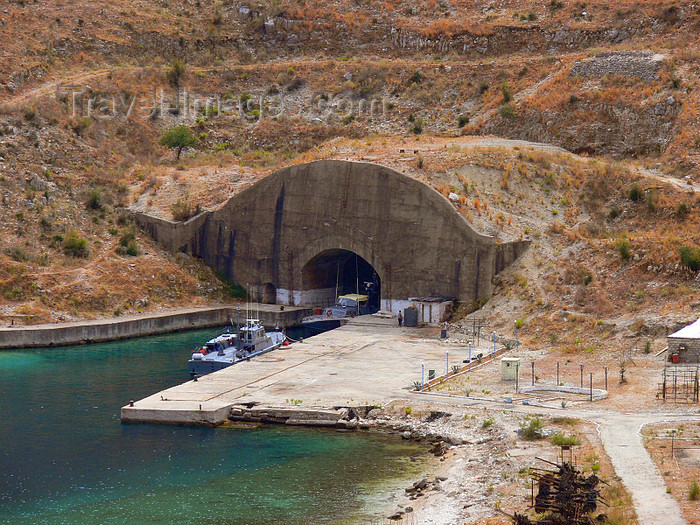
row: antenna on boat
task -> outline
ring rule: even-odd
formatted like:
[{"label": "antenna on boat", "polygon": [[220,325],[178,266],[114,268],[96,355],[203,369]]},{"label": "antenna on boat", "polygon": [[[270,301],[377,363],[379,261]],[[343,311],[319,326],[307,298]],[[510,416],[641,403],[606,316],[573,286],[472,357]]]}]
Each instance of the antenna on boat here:
[{"label": "antenna on boat", "polygon": [[360,295],[359,294],[359,280],[358,261],[358,257],[357,253],[355,253],[356,257],[356,294]]}]

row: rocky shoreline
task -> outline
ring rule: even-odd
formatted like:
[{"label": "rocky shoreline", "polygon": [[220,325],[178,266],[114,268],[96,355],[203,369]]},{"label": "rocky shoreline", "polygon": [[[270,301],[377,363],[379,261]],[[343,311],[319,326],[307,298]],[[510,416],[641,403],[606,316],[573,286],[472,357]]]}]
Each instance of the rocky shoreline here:
[{"label": "rocky shoreline", "polygon": [[385,433],[426,445],[426,450],[431,456],[422,475],[408,486],[387,496],[387,505],[383,511],[384,517],[390,523],[418,523],[450,525],[456,523],[476,523],[495,514],[494,510],[500,497],[498,488],[519,471],[521,464],[507,456],[506,451],[515,444],[515,434],[510,427],[516,428],[512,415],[506,416],[503,412],[480,409],[466,410],[462,407],[441,406],[439,410],[427,402],[412,407],[402,402],[393,402],[385,407],[374,407],[341,409],[341,418],[334,421],[327,419],[333,410],[319,411],[321,419],[314,419],[307,414],[304,419],[280,419],[280,412],[257,412],[255,416],[243,409],[233,409],[231,419],[241,422],[255,419],[257,423],[277,423]]}]

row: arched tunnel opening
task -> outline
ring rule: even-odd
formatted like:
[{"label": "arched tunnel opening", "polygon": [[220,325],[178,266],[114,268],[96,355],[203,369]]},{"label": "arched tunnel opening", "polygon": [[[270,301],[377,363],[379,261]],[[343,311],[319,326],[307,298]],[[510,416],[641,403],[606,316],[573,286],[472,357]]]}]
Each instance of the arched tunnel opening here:
[{"label": "arched tunnel opening", "polygon": [[371,264],[354,252],[346,250],[336,249],[321,252],[309,261],[302,270],[302,303],[321,307],[334,304],[336,298],[340,295],[360,293],[368,296],[369,311],[373,313],[380,309],[381,287],[380,277]]}]

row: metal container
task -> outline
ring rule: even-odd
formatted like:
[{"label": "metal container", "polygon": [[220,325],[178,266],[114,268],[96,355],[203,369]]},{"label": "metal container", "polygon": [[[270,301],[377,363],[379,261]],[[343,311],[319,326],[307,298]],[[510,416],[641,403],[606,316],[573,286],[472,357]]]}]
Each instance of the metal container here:
[{"label": "metal container", "polygon": [[414,307],[408,307],[403,311],[404,319],[404,325],[407,327],[416,327],[418,323],[418,310]]}]

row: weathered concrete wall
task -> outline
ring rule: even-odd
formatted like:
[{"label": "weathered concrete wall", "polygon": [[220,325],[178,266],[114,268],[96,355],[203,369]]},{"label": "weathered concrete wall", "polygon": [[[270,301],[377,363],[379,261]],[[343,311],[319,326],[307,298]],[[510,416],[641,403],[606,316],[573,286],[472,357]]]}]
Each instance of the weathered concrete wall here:
[{"label": "weathered concrete wall", "polygon": [[46,347],[123,339],[193,328],[226,325],[229,321],[229,308],[218,308],[190,310],[166,314],[156,314],[131,318],[120,318],[71,323],[51,324],[21,327],[4,328],[0,329],[0,348]]},{"label": "weathered concrete wall", "polygon": [[[22,327],[0,328],[0,348],[17,348],[57,346],[125,339],[189,329],[226,325],[232,321],[241,325],[245,321],[246,307],[220,307],[207,309],[195,309],[133,317],[69,323],[39,325]],[[253,305],[251,312],[268,328],[273,328],[278,325],[283,328],[298,325],[303,317],[311,314],[312,310],[292,307],[281,311],[279,306],[261,305]]]},{"label": "weathered concrete wall", "polygon": [[381,279],[382,306],[388,309],[411,296],[441,296],[467,302],[491,296],[493,276],[514,261],[527,248],[528,242],[497,244],[493,238],[477,233],[441,194],[422,183],[383,166],[365,163],[340,161],[318,161],[282,169],[230,199],[221,209],[198,216],[183,224],[173,224],[141,214],[135,215],[138,222],[157,240],[173,251],[180,250],[200,257],[209,265],[261,296],[264,289],[274,289],[278,299],[299,297],[302,289],[302,270],[309,261],[324,251],[341,249],[354,252],[371,264]]}]

